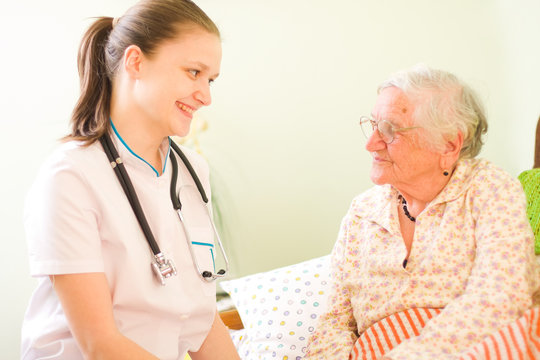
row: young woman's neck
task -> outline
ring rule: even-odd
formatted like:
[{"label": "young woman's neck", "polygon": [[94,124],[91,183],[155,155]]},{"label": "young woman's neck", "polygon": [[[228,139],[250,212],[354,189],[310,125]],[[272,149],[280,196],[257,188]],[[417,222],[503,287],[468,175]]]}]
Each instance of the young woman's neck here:
[{"label": "young woman's neck", "polygon": [[162,163],[160,152],[160,147],[164,139],[154,134],[149,124],[150,122],[141,117],[140,113],[136,115],[125,102],[119,101],[113,96],[111,103],[111,119],[115,127],[119,134],[126,143],[134,152],[145,160],[161,173]]}]

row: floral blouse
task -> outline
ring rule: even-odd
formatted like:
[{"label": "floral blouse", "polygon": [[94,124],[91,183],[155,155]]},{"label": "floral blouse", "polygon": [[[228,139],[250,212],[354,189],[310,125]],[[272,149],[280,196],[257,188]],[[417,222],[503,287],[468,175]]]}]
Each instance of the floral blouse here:
[{"label": "floral blouse", "polygon": [[539,275],[534,256],[534,239],[526,215],[526,202],[520,182],[486,160],[469,159],[460,161],[450,181],[437,197],[417,216],[414,238],[406,267],[403,263],[407,253],[400,230],[397,210],[398,192],[389,185],[377,186],[356,197],[343,220],[338,238],[332,253],[332,268],[333,286],[326,313],[321,316],[318,327],[310,339],[306,359],[347,359],[358,336],[375,322],[394,313],[413,307],[444,308],[442,312],[428,323],[419,336],[406,340],[385,355],[392,359],[451,359],[503,325],[518,318],[532,303],[532,293],[540,286]]}]

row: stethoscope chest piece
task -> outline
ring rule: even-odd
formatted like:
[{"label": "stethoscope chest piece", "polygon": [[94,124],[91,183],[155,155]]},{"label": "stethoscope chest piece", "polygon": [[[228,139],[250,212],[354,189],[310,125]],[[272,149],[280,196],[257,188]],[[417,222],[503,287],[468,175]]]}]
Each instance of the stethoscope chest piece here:
[{"label": "stethoscope chest piece", "polygon": [[176,268],[174,263],[172,259],[166,259],[162,253],[158,253],[160,254],[154,255],[154,261],[151,263],[152,269],[158,280],[160,281],[161,285],[165,285],[165,279],[177,274]]}]

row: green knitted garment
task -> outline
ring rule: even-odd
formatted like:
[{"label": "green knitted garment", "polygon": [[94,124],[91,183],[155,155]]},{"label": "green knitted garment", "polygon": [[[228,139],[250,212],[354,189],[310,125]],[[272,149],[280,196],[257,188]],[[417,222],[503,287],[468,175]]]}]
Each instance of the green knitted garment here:
[{"label": "green knitted garment", "polygon": [[527,198],[527,213],[531,226],[533,232],[535,236],[535,252],[538,256],[540,253],[540,168],[535,168],[535,169],[524,171],[518,177],[522,185]]}]

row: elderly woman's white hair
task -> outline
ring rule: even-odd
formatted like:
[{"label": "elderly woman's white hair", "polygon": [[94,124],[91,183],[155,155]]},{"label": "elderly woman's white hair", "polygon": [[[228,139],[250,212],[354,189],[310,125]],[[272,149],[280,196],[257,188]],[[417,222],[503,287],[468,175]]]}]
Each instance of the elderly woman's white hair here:
[{"label": "elderly woman's white hair", "polygon": [[436,150],[443,150],[447,140],[454,139],[458,132],[462,132],[464,141],[459,158],[474,158],[480,151],[483,144],[482,136],[487,130],[487,122],[481,102],[475,92],[451,73],[444,71],[430,68],[424,65],[420,64],[410,69],[394,74],[379,86],[378,92],[389,87],[395,87],[401,89],[405,94],[416,106],[413,115],[416,125],[426,129],[428,134],[426,141]]}]

